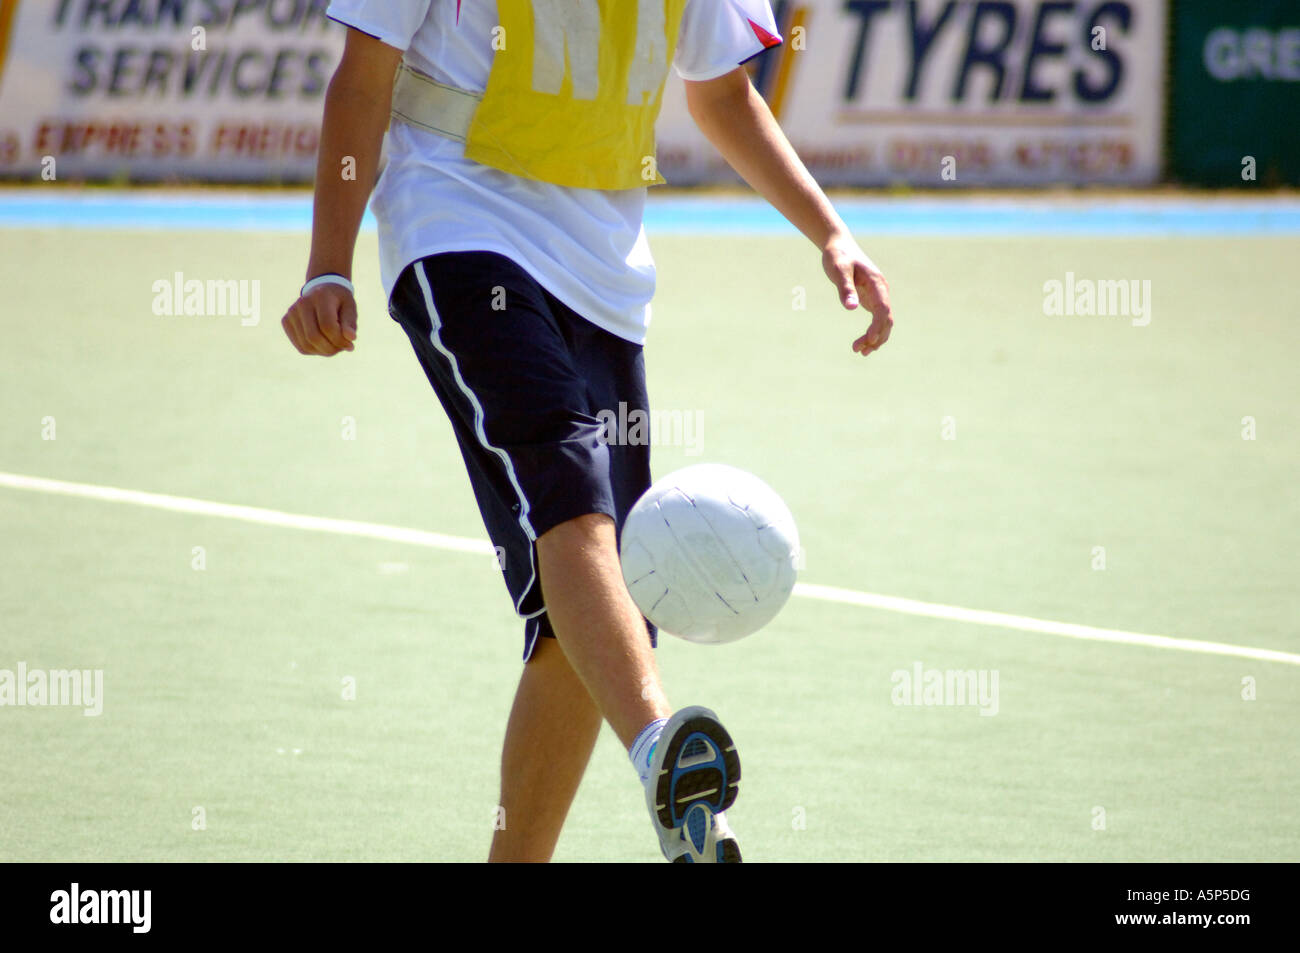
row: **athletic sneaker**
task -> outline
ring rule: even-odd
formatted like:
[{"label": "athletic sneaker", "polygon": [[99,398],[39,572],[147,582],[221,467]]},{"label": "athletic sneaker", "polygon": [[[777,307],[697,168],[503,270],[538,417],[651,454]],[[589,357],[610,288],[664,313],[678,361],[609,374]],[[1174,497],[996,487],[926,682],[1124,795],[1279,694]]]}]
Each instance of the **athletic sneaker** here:
[{"label": "athletic sneaker", "polygon": [[674,863],[741,863],[740,849],[723,813],[735,800],[741,773],[739,758],[731,738],[712,711],[695,705],[674,713],[663,729],[651,761],[651,774],[646,786],[647,803],[659,837],[665,858]]}]

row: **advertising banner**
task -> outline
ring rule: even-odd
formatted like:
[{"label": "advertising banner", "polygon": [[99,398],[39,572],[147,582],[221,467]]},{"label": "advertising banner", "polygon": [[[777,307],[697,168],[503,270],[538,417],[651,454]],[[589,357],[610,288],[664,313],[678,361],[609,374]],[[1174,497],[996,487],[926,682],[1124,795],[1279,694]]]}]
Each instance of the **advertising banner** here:
[{"label": "advertising banner", "polygon": [[303,181],[313,178],[324,92],[343,48],[345,28],[325,18],[326,0],[0,0],[0,175],[133,180]]},{"label": "advertising banner", "polygon": [[[814,174],[826,184],[955,186],[1154,182],[1161,173],[1166,31],[1165,0],[777,0],[774,4],[786,43],[752,62],[756,82]],[[58,178],[277,182],[311,180],[324,90],[341,53],[345,30],[325,18],[326,0],[0,0],[0,175],[39,176],[54,163]],[[671,183],[686,184],[734,180],[687,115],[682,82],[670,81],[659,126],[659,166]]]},{"label": "advertising banner", "polygon": [[[952,186],[1072,183],[1152,183],[1161,174],[1166,30],[1165,0],[782,0],[773,4],[786,44],[755,60],[756,82],[815,177],[827,184]],[[660,168],[672,183],[708,181],[727,176],[680,106],[681,88],[671,86],[660,127]]]},{"label": "advertising banner", "polygon": [[1177,0],[1173,34],[1170,169],[1178,180],[1210,186],[1300,185],[1300,3],[1295,0],[1238,0],[1229,4],[1213,0]]}]

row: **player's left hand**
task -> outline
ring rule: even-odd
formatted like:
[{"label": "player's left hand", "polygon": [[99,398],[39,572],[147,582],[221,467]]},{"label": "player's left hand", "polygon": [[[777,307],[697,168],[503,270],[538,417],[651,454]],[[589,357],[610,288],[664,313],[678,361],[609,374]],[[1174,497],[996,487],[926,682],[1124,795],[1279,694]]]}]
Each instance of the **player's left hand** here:
[{"label": "player's left hand", "polygon": [[839,237],[830,239],[823,252],[823,269],[837,288],[843,308],[854,311],[860,304],[872,314],[872,320],[867,332],[853,342],[853,350],[865,356],[880,348],[889,339],[893,324],[888,285],[882,273],[851,237]]}]

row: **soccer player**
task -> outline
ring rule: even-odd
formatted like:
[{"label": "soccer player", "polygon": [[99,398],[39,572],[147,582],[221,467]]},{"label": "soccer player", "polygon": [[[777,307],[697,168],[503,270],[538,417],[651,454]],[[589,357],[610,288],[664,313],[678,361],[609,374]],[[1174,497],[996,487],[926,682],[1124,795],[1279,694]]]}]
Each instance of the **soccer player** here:
[{"label": "soccer player", "polygon": [[887,285],[793,151],[741,64],[782,41],[766,0],[335,0],[327,15],[349,27],[344,54],[326,93],[306,283],[281,324],[301,354],[329,356],[354,349],[358,318],[350,279],[355,241],[387,133],[387,164],[374,189],[383,281],[392,317],[402,326],[454,429],[487,530],[503,559],[504,579],[525,629],[524,669],[506,729],[500,797],[505,823],[491,841],[492,861],[549,861],[603,721],[608,721],[637,769],[663,854],[672,862],[739,862],[740,850],[724,815],[735,799],[741,767],[734,743],[713,712],[700,707],[671,710],[654,663],[654,631],[631,601],[620,572],[616,540],[627,511],[650,483],[648,443],[605,431],[601,410],[648,410],[641,353],[656,276],[641,223],[647,185],[657,184],[653,128],[670,66],[685,80],[690,115],[731,166],[815,244],[843,308],[870,311],[870,325],[851,347],[866,356],[887,342],[892,324]]}]

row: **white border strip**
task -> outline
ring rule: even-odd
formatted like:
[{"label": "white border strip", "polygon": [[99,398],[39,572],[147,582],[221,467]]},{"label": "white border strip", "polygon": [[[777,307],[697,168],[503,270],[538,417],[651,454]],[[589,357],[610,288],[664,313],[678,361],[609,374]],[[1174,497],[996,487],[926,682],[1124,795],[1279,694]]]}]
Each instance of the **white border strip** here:
[{"label": "white border strip", "polygon": [[[268,509],[0,472],[0,487],[138,505],[165,510],[225,518],[266,525],[376,539],[478,555],[494,555],[494,548],[486,541],[359,521],[307,516]],[[1235,657],[1300,666],[1300,654],[1274,650],[1102,628],[964,608],[799,582],[793,594],[805,598],[905,614],[1086,640]]]}]

